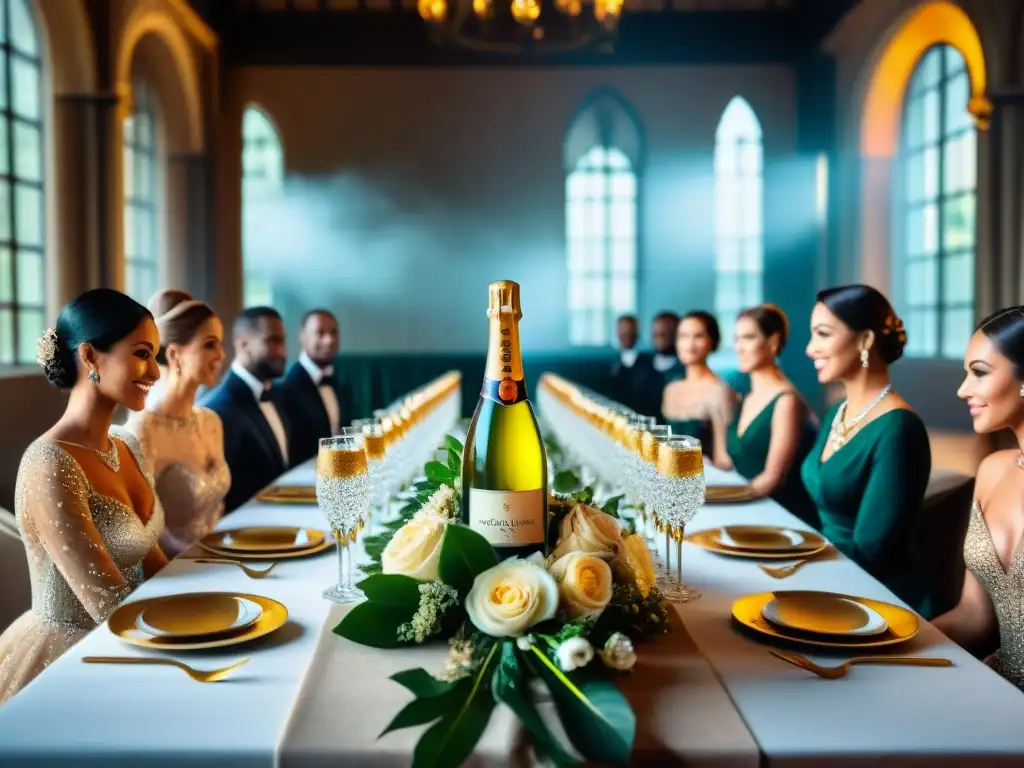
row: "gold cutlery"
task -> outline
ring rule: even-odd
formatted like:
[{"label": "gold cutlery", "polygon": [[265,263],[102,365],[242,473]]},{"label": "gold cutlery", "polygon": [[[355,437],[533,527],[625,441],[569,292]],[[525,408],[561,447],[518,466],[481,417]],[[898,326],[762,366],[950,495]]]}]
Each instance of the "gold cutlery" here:
[{"label": "gold cutlery", "polygon": [[261,570],[252,568],[237,560],[225,559],[199,558],[193,558],[193,561],[197,563],[222,564],[230,564],[238,566],[249,578],[260,579],[267,577],[273,571],[277,564],[276,562],[272,563],[269,567]]},{"label": "gold cutlery", "polygon": [[759,568],[768,575],[777,579],[782,579],[791,576],[802,567],[812,560],[812,558],[807,558],[785,566],[767,566],[763,564],[759,564]]},{"label": "gold cutlery", "polygon": [[852,666],[859,664],[890,664],[912,666],[945,667],[953,666],[952,661],[942,658],[914,657],[876,656],[857,657],[846,661],[836,666],[821,666],[800,654],[769,649],[772,655],[795,666],[805,669],[823,678],[830,679],[839,679],[846,676]]},{"label": "gold cutlery", "polygon": [[183,663],[173,659],[146,657],[100,657],[86,656],[82,660],[87,663],[118,664],[142,664],[171,666],[179,668],[194,680],[203,683],[217,682],[225,678],[232,672],[251,661],[249,657],[229,666],[218,669],[207,671],[197,670]]}]

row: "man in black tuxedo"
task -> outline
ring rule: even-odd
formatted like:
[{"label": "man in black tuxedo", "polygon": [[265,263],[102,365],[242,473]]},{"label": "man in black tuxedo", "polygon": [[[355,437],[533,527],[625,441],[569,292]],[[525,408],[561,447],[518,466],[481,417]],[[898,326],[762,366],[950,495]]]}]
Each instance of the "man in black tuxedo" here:
[{"label": "man in black tuxedo", "polygon": [[301,354],[278,385],[291,429],[289,451],[293,464],[298,464],[317,455],[319,438],[335,435],[354,418],[351,389],[335,376],[333,364],[340,347],[339,327],[335,316],[326,309],[314,309],[304,315],[301,322],[300,336]]},{"label": "man in black tuxedo", "polygon": [[244,310],[236,319],[233,326],[234,360],[230,370],[218,386],[205,396],[201,403],[220,415],[223,425],[225,457],[231,471],[232,481],[225,503],[227,512],[235,509],[272,482],[288,468],[288,425],[276,393],[270,383],[284,372],[286,357],[285,327],[278,311],[268,307],[255,307]]},{"label": "man in black tuxedo", "polygon": [[633,384],[636,395],[636,404],[632,406],[638,412],[661,419],[661,406],[662,394],[666,383],[683,376],[683,370],[676,353],[676,335],[680,317],[671,311],[662,311],[652,319],[651,336],[653,354],[638,358],[634,365]]},{"label": "man in black tuxedo", "polygon": [[636,387],[637,372],[649,366],[650,353],[637,351],[636,347],[638,340],[638,318],[634,315],[622,315],[617,320],[616,330],[619,343],[619,359],[613,364],[611,374],[611,396],[613,400],[636,410],[638,406],[638,393]]}]

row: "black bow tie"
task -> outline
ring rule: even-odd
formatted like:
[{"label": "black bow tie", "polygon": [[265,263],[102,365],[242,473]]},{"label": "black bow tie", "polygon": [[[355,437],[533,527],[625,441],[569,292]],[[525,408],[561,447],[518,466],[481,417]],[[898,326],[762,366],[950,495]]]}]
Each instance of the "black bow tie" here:
[{"label": "black bow tie", "polygon": [[273,402],[273,397],[271,393],[271,389],[267,388],[262,391],[259,398],[260,402]]},{"label": "black bow tie", "polygon": [[338,380],[335,374],[331,373],[332,374],[324,374],[320,380],[319,387],[336,387],[338,383]]}]

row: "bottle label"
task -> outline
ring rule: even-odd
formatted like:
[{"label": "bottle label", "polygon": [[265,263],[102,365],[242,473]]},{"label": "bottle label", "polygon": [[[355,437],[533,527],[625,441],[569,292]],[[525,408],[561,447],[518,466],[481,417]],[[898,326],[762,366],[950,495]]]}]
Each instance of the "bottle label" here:
[{"label": "bottle label", "polygon": [[546,532],[546,499],[543,489],[520,491],[498,491],[469,488],[469,528],[482,535],[492,546],[524,546],[544,543]]},{"label": "bottle label", "polygon": [[491,400],[501,405],[512,405],[527,400],[527,393],[524,381],[506,377],[498,380],[488,378],[484,378],[480,396]]}]

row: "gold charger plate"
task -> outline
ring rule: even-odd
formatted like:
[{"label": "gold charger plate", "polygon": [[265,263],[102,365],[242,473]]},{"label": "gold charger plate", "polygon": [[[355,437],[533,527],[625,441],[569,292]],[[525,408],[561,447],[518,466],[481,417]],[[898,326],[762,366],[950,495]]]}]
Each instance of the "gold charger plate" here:
[{"label": "gold charger plate", "polygon": [[[737,599],[732,606],[732,616],[741,625],[761,635],[778,640],[820,647],[857,649],[881,647],[906,642],[917,634],[920,624],[918,616],[909,610],[893,604],[844,594],[803,590],[777,590],[750,595]],[[819,597],[829,597],[851,601],[872,609],[886,620],[888,627],[885,632],[875,635],[839,637],[785,629],[774,625],[762,617],[763,607],[774,599],[787,595],[813,594]]]},{"label": "gold charger plate", "polygon": [[288,503],[317,504],[316,485],[278,485],[268,487],[257,494],[256,499],[260,501],[274,503]]},{"label": "gold charger plate", "polygon": [[705,504],[727,504],[740,503],[755,500],[753,490],[747,485],[707,485],[705,492]]},{"label": "gold charger plate", "polygon": [[194,640],[237,633],[255,624],[262,614],[262,607],[250,600],[224,595],[211,595],[207,593],[190,593],[155,599],[140,613],[136,621],[136,628],[150,637],[179,640]]},{"label": "gold charger plate", "polygon": [[198,546],[206,551],[224,558],[239,560],[278,560],[300,558],[319,554],[334,546],[334,540],[326,537],[318,546],[288,550],[265,552],[250,552],[210,546],[200,541]]},{"label": "gold charger plate", "polygon": [[136,623],[140,614],[157,601],[168,600],[167,596],[139,600],[123,604],[114,611],[107,620],[108,627],[122,641],[145,648],[172,651],[211,649],[245,643],[270,634],[285,624],[288,618],[287,608],[279,602],[262,596],[245,593],[211,592],[205,594],[212,598],[234,597],[248,599],[262,608],[262,614],[254,624],[234,634],[196,641],[183,641],[178,639],[153,637],[137,629]]},{"label": "gold charger plate", "polygon": [[289,526],[247,526],[238,528],[215,531],[203,537],[201,543],[207,546],[237,552],[287,552],[314,548],[322,544],[326,537],[326,533],[318,529]]},{"label": "gold charger plate", "polygon": [[[803,548],[777,549],[753,549],[732,547],[720,543],[718,539],[722,528],[712,528],[693,532],[685,537],[686,540],[708,550],[724,555],[756,559],[782,559],[786,560],[801,559],[816,555],[829,548],[829,543],[817,533],[810,531],[797,531],[804,535],[807,542],[817,542],[816,545]],[[755,528],[758,526],[732,526],[728,528]],[[761,526],[766,529],[774,528],[771,526]]]}]

